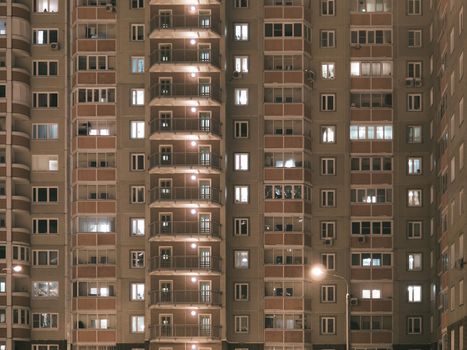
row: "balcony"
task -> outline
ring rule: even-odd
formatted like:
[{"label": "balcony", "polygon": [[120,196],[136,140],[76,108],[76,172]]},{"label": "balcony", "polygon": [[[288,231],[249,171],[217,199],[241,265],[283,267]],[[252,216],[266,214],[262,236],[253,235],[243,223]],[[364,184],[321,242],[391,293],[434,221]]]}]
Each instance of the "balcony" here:
[{"label": "balcony", "polygon": [[194,71],[203,72],[220,72],[220,56],[217,50],[205,49],[199,48],[201,49],[174,49],[170,50],[160,49],[154,50],[151,55],[151,65],[150,72],[175,72],[190,73]]},{"label": "balcony", "polygon": [[150,190],[151,207],[173,207],[174,205],[178,205],[182,207],[205,206],[209,207],[216,206],[214,207],[220,206],[221,190],[208,186],[202,186],[200,187],[155,187]]},{"label": "balcony", "polygon": [[220,224],[213,222],[183,221],[159,222],[157,221],[150,224],[150,235],[159,241],[164,240],[186,240],[188,237],[198,241],[201,240],[216,240],[220,239]]},{"label": "balcony", "polygon": [[150,140],[174,140],[179,139],[184,140],[189,136],[196,136],[199,140],[214,139],[219,139],[220,135],[221,123],[217,120],[213,120],[210,118],[192,118],[177,117],[173,118],[156,118],[151,121],[151,133]]},{"label": "balcony", "polygon": [[165,274],[175,274],[178,272],[185,273],[189,272],[196,273],[219,273],[221,270],[221,259],[217,256],[190,256],[186,255],[184,256],[153,256],[151,262],[151,271],[156,273],[161,272]]},{"label": "balcony", "polygon": [[195,4],[204,5],[217,5],[221,4],[221,0],[198,0],[195,2],[192,0],[150,0],[149,4],[152,5],[158,5],[156,6],[164,5],[191,5]]},{"label": "balcony", "polygon": [[171,291],[154,290],[150,292],[151,301],[151,305],[164,306],[170,306],[170,307],[179,305],[190,306],[196,305],[205,306],[221,306],[221,291],[207,291],[193,290]]},{"label": "balcony", "polygon": [[207,83],[203,84],[163,84],[156,84],[151,87],[151,105],[156,106],[166,106],[181,105],[192,106],[196,105],[203,106],[218,106],[221,102],[221,91],[220,86]]},{"label": "balcony", "polygon": [[208,13],[204,14],[198,15],[188,15],[184,14],[180,15],[175,15],[163,14],[154,16],[151,20],[151,31],[150,38],[153,39],[181,38],[193,38],[194,36],[198,38],[220,38],[221,28],[221,24],[219,20],[214,18]]},{"label": "balcony", "polygon": [[164,152],[160,153],[155,153],[150,156],[150,173],[183,173],[189,170],[195,170],[200,173],[218,173],[220,170],[220,165],[221,157],[218,155],[211,152]]},{"label": "balcony", "polygon": [[212,340],[220,340],[220,336],[221,326],[212,326],[191,324],[163,325],[156,324],[150,328],[151,340],[158,340],[166,338],[172,339],[177,338],[202,338]]}]

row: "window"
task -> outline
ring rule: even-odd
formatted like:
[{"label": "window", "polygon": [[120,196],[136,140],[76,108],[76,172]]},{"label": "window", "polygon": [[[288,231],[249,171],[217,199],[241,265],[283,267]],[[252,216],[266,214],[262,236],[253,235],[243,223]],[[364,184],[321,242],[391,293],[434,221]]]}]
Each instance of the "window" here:
[{"label": "window", "polygon": [[335,201],[336,191],[334,190],[321,190],[321,207],[335,207]]},{"label": "window", "polygon": [[249,284],[247,283],[235,283],[234,285],[235,297],[235,301],[247,301],[249,298]]},{"label": "window", "polygon": [[90,71],[101,70],[113,70],[115,65],[115,56],[99,55],[81,55],[77,57],[77,70],[82,71],[87,71],[92,70]]},{"label": "window", "polygon": [[249,169],[249,154],[247,153],[235,153],[234,156],[234,167],[236,171],[248,171]]},{"label": "window", "polygon": [[145,266],[145,252],[143,251],[130,251],[130,267],[133,268],[144,268]]},{"label": "window", "polygon": [[357,47],[360,45],[386,45],[392,43],[392,30],[378,30],[374,29],[366,30],[360,29],[362,30],[351,30],[351,46]]},{"label": "window", "polygon": [[43,235],[50,234],[57,234],[58,232],[58,219],[34,218],[32,222],[32,234],[39,234]]},{"label": "window", "polygon": [[248,103],[248,92],[249,92],[247,88],[236,88],[234,94],[235,92],[235,105],[242,106],[247,105]]},{"label": "window", "polygon": [[320,320],[320,328],[321,334],[326,335],[336,334],[335,333],[335,317],[330,317],[326,316],[328,317],[321,317]]},{"label": "window", "polygon": [[464,119],[464,98],[462,97],[459,101],[458,109],[459,111],[459,125],[461,125],[463,123]]},{"label": "window", "polygon": [[36,76],[57,76],[58,74],[58,61],[33,61],[33,75]]},{"label": "window", "polygon": [[131,0],[131,8],[134,9],[139,9],[144,8],[144,0]]},{"label": "window", "polygon": [[33,44],[38,45],[46,45],[52,43],[57,43],[58,41],[58,30],[56,29],[34,29],[33,32]]},{"label": "window", "polygon": [[371,61],[366,62],[360,61],[351,61],[350,68],[351,76],[392,76],[392,62],[388,61],[379,62]]},{"label": "window", "polygon": [[145,169],[145,154],[143,153],[133,153],[130,155],[131,159],[131,168],[130,166],[131,171],[144,171]]},{"label": "window", "polygon": [[130,191],[131,189],[131,203],[134,204],[145,203],[145,186],[131,186]]},{"label": "window", "polygon": [[461,52],[458,59],[458,78],[460,81],[463,77],[464,71],[464,54],[465,53]]},{"label": "window", "polygon": [[145,122],[143,121],[131,121],[130,124],[130,138],[133,139],[144,139],[145,133]]},{"label": "window", "polygon": [[336,286],[334,285],[322,285],[321,288],[321,302],[324,303],[336,302]]},{"label": "window", "polygon": [[335,103],[336,95],[334,94],[321,94],[321,101],[320,108],[321,106],[321,111],[335,111]]},{"label": "window", "polygon": [[414,111],[421,111],[422,109],[422,94],[408,94],[407,97],[407,111],[411,112]]},{"label": "window", "polygon": [[78,97],[77,99],[78,103],[115,103],[115,88],[79,88],[78,91]]},{"label": "window", "polygon": [[351,221],[351,235],[388,235],[392,234],[392,221]]},{"label": "window", "polygon": [[43,13],[51,13],[58,12],[58,0],[34,0],[34,12]]},{"label": "window", "polygon": [[33,282],[33,296],[36,297],[58,297],[58,282],[55,281],[51,282],[46,281],[42,282]]},{"label": "window", "polygon": [[249,136],[249,122],[247,121],[235,121],[234,124],[234,137],[235,139],[248,138]]},{"label": "window", "polygon": [[265,34],[264,32],[265,37],[302,37],[302,24],[298,23],[265,23],[264,28]]},{"label": "window", "polygon": [[417,79],[421,79],[422,77],[423,70],[422,69],[422,62],[416,61],[418,62],[408,62],[407,65],[407,77],[410,78]]},{"label": "window", "polygon": [[144,333],[145,329],[145,317],[143,316],[137,315],[139,316],[131,316],[131,332],[134,333]]},{"label": "window", "polygon": [[321,239],[331,239],[335,238],[336,232],[336,222],[334,221],[321,221],[320,225],[321,227],[321,231],[320,229],[321,235]]},{"label": "window", "polygon": [[234,40],[237,41],[247,41],[249,33],[248,32],[248,24],[246,23],[235,23],[234,26]]},{"label": "window", "polygon": [[32,316],[32,328],[39,329],[54,329],[58,328],[58,314],[56,313],[33,313]]},{"label": "window", "polygon": [[407,142],[410,143],[421,143],[422,141],[422,127],[420,126],[408,126],[407,129],[408,138]]},{"label": "window", "polygon": [[408,270],[411,271],[421,271],[422,269],[422,254],[420,253],[409,253],[407,258],[408,260]]},{"label": "window", "polygon": [[422,46],[422,30],[409,30],[408,33],[408,47],[411,48],[418,48]]},{"label": "window", "polygon": [[243,315],[241,316],[235,316],[235,333],[248,333],[249,327],[249,316]]},{"label": "window", "polygon": [[351,171],[354,172],[359,171],[386,172],[392,170],[392,158],[388,157],[351,157]]},{"label": "window", "polygon": [[369,204],[376,203],[392,203],[392,188],[359,188],[357,189],[351,189],[351,203],[365,203]]},{"label": "window", "polygon": [[336,174],[335,169],[335,165],[336,159],[334,158],[321,158],[321,175],[334,175]]},{"label": "window", "polygon": [[463,30],[464,26],[464,9],[462,5],[461,7],[458,16],[458,28],[459,36]]},{"label": "window", "polygon": [[249,251],[241,250],[235,250],[234,253],[234,267],[237,269],[248,269],[249,267]]},{"label": "window", "polygon": [[[59,346],[58,345],[44,344],[32,344],[32,350],[59,350]],[[1,344],[0,346],[0,350],[6,350],[6,348],[4,349],[1,348]]]},{"label": "window", "polygon": [[335,31],[333,30],[321,30],[320,33],[320,47],[323,48],[334,48],[335,46]]},{"label": "window", "polygon": [[409,285],[407,288],[408,298],[408,302],[421,302],[422,296],[422,287],[418,285]]},{"label": "window", "polygon": [[58,202],[58,187],[33,187],[33,202],[36,203],[54,203]]},{"label": "window", "polygon": [[248,73],[249,67],[249,60],[248,56],[235,56],[234,59],[234,70],[238,72],[247,73]]},{"label": "window", "polygon": [[422,332],[422,317],[408,317],[407,320],[407,330],[408,334],[421,334]]},{"label": "window", "polygon": [[464,280],[460,280],[458,285],[459,297],[458,305],[460,306],[464,304]]},{"label": "window", "polygon": [[392,140],[393,136],[393,125],[350,125],[350,140]]},{"label": "window", "polygon": [[57,266],[58,264],[58,256],[59,254],[58,250],[33,250],[32,252],[33,264],[35,266]]},{"label": "window", "polygon": [[144,24],[131,24],[131,41],[143,41],[144,39]]},{"label": "window", "polygon": [[321,66],[321,76],[323,80],[331,80],[335,78],[335,63],[322,63]]},{"label": "window", "polygon": [[321,262],[322,264],[326,269],[331,271],[335,269],[335,254],[333,253],[324,253],[326,254],[321,254]]},{"label": "window", "polygon": [[406,0],[407,2],[407,15],[422,15],[422,0]]},{"label": "window", "polygon": [[249,199],[249,187],[247,186],[234,186],[234,202],[237,203],[248,203]]},{"label": "window", "polygon": [[249,235],[249,218],[234,218],[234,235],[239,236],[245,236]]},{"label": "window", "polygon": [[33,95],[33,108],[54,108],[58,107],[58,93],[54,92],[34,92]]},{"label": "window", "polygon": [[131,218],[130,221],[130,231],[132,236],[144,236],[145,232],[145,219],[143,218]]},{"label": "window", "polygon": [[134,301],[141,301],[145,300],[145,283],[131,283],[131,300]]},{"label": "window", "polygon": [[464,151],[464,143],[462,143],[459,147],[459,171],[463,169],[464,165],[465,152]]},{"label": "window", "polygon": [[142,106],[144,105],[145,93],[144,89],[140,88],[136,89],[131,89],[131,105],[134,106]]},{"label": "window", "polygon": [[408,206],[411,207],[421,207],[422,205],[422,190],[418,189],[411,189],[407,191],[408,197]]},{"label": "window", "polygon": [[408,174],[411,175],[421,175],[422,173],[422,158],[420,157],[409,157],[408,160],[407,164]]},{"label": "window", "polygon": [[335,14],[335,0],[320,0],[320,15],[323,16],[334,16]]},{"label": "window", "polygon": [[7,32],[7,24],[6,20],[0,20],[0,36],[6,36]]},{"label": "window", "polygon": [[32,170],[35,171],[54,171],[54,172],[58,171],[58,155],[32,155]]},{"label": "window", "polygon": [[381,290],[379,289],[363,289],[361,295],[362,299],[381,299]]},{"label": "window", "polygon": [[321,126],[320,133],[321,133],[321,137],[320,138],[322,143],[336,143],[336,126]]},{"label": "window", "polygon": [[407,233],[408,239],[421,239],[422,237],[422,221],[410,221],[408,222]]},{"label": "window", "polygon": [[248,6],[248,0],[234,0],[234,7],[237,8],[247,8]]},{"label": "window", "polygon": [[131,72],[134,73],[144,73],[145,66],[144,57],[136,56],[132,56],[131,59]]},{"label": "window", "polygon": [[351,260],[352,266],[367,267],[373,266],[374,267],[388,267],[392,266],[392,255],[388,253],[370,253],[365,252],[361,253],[351,253]]}]

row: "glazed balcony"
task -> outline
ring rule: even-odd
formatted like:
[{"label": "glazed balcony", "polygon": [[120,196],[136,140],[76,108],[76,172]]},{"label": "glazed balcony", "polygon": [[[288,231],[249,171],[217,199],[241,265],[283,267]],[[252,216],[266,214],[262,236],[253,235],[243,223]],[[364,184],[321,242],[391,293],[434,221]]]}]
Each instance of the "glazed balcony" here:
[{"label": "glazed balcony", "polygon": [[152,154],[150,158],[150,173],[183,173],[189,170],[195,170],[200,173],[218,173],[220,170],[221,157],[215,153],[209,152],[163,152]]},{"label": "glazed balcony", "polygon": [[154,290],[150,292],[151,301],[151,305],[164,306],[170,306],[170,307],[179,305],[188,306],[192,306],[196,305],[203,306],[221,306],[221,295],[222,295],[220,291],[207,291],[193,290],[171,291]]},{"label": "glazed balcony", "polygon": [[218,50],[206,49],[171,49],[173,50],[155,49],[151,55],[151,65],[150,72],[177,72],[190,73],[194,70],[200,72],[220,72],[220,55]]},{"label": "glazed balcony", "polygon": [[189,136],[195,136],[199,139],[219,139],[220,137],[221,124],[218,120],[208,119],[189,118],[177,117],[168,119],[159,117],[151,120],[151,135],[150,139],[155,140],[167,139],[168,140],[185,139]]},{"label": "glazed balcony", "polygon": [[190,273],[194,272],[199,273],[213,273],[221,271],[221,258],[217,256],[203,257],[205,256],[190,256],[186,255],[184,256],[153,256],[151,262],[151,272],[174,273],[178,272],[185,273]]},{"label": "glazed balcony", "polygon": [[150,332],[151,340],[171,339],[180,338],[196,339],[199,338],[210,340],[220,340],[221,330],[221,326],[210,326],[191,324],[163,325],[156,324],[150,328]]},{"label": "glazed balcony", "polygon": [[183,221],[161,222],[157,222],[150,223],[150,235],[158,241],[163,240],[186,240],[188,237],[196,240],[215,240],[220,239],[220,231],[221,227],[219,223],[213,222]]},{"label": "glazed balcony", "polygon": [[221,28],[221,24],[219,19],[209,14],[194,15],[186,14],[182,14],[178,15],[156,15],[151,20],[151,30],[150,39],[183,38],[193,38],[194,35],[199,38],[220,38]]},{"label": "glazed balcony", "polygon": [[203,187],[155,187],[150,190],[151,207],[172,207],[178,205],[185,207],[192,207],[193,205],[200,206],[219,206],[220,204],[221,193],[219,189],[208,186]]},{"label": "glazed balcony", "polygon": [[220,105],[221,101],[221,90],[219,86],[207,83],[205,84],[156,84],[151,87],[151,99],[152,97],[151,105],[155,106],[162,105],[172,106],[173,105],[198,105],[202,106],[211,105]]}]

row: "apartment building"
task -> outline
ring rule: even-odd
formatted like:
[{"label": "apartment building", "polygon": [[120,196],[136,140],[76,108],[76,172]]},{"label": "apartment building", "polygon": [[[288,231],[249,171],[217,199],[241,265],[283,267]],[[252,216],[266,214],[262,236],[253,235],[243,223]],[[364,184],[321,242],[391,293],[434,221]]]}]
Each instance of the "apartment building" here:
[{"label": "apartment building", "polygon": [[[463,0],[0,0],[0,350],[332,350],[343,350],[347,344],[351,350],[464,350],[467,319],[464,256],[466,161],[464,50],[467,46]],[[326,272],[321,280],[312,279],[311,268],[320,265]]]}]

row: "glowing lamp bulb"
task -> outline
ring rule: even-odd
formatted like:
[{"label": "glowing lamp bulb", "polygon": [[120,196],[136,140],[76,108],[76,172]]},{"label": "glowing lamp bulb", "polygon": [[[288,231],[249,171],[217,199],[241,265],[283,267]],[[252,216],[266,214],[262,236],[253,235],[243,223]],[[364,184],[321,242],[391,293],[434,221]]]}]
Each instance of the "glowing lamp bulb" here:
[{"label": "glowing lamp bulb", "polygon": [[191,146],[194,146],[192,147],[196,146],[197,142],[196,144],[196,141],[191,141]]},{"label": "glowing lamp bulb", "polygon": [[196,73],[194,72],[192,72],[191,75],[192,78],[195,78],[196,77]]},{"label": "glowing lamp bulb", "polygon": [[191,280],[192,283],[194,283],[198,280],[197,279],[196,277],[192,277]]},{"label": "glowing lamp bulb", "polygon": [[194,215],[195,215],[197,211],[195,210],[197,209],[191,209],[191,214]]},{"label": "glowing lamp bulb", "polygon": [[195,39],[191,39],[190,42],[191,45],[195,45],[196,44],[196,40]]},{"label": "glowing lamp bulb", "polygon": [[198,246],[197,245],[196,243],[192,243],[191,246],[192,249],[194,249]]},{"label": "glowing lamp bulb", "polygon": [[192,174],[194,175],[191,175],[191,180],[194,180],[192,181],[196,180],[197,176],[196,178],[196,175]]},{"label": "glowing lamp bulb", "polygon": [[191,112],[194,113],[198,110],[197,109],[196,107],[191,107]]},{"label": "glowing lamp bulb", "polygon": [[196,10],[196,6],[192,5],[190,8],[190,10],[193,14]]},{"label": "glowing lamp bulb", "polygon": [[17,265],[12,268],[14,272],[18,272],[17,273],[22,271],[22,266],[18,265]]},{"label": "glowing lamp bulb", "polygon": [[191,312],[191,316],[196,316],[196,314],[197,314],[195,310],[192,310]]}]

